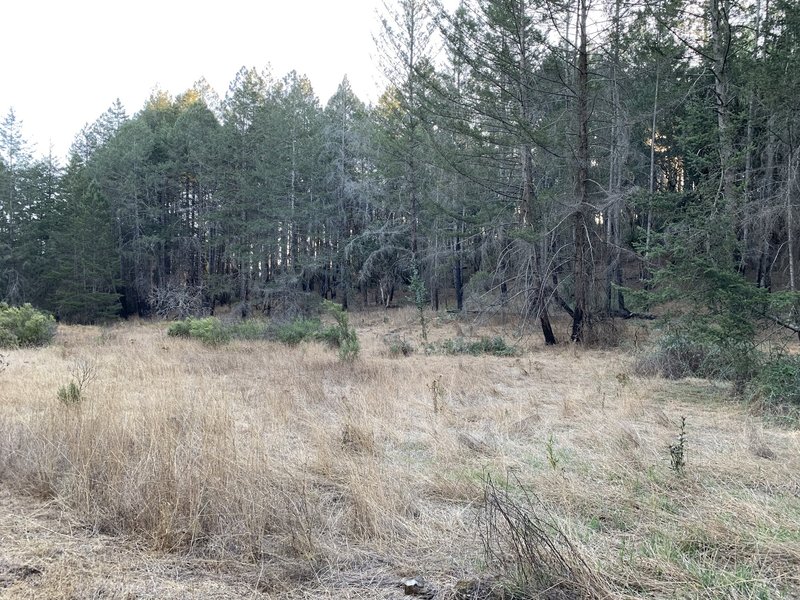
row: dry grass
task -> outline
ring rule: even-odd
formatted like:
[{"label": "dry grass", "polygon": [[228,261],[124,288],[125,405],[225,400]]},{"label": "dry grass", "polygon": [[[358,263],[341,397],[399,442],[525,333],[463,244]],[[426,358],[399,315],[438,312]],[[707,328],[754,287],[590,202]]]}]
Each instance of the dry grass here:
[{"label": "dry grass", "polygon": [[[671,382],[630,377],[629,358],[619,353],[533,346],[519,358],[421,356],[391,358],[382,339],[392,331],[420,344],[413,311],[355,315],[363,356],[353,364],[341,364],[334,353],[317,344],[290,348],[271,343],[239,342],[213,349],[193,340],[168,338],[162,324],[133,323],[110,328],[64,327],[51,348],[7,352],[8,367],[0,373],[0,481],[8,482],[0,503],[9,513],[66,508],[37,534],[0,517],[0,593],[21,598],[99,597],[144,597],[402,597],[397,579],[422,574],[441,597],[471,597],[498,586],[465,585],[497,576],[484,556],[479,524],[487,475],[525,509],[523,488],[531,490],[595,582],[610,597],[780,598],[800,594],[800,437],[796,431],[774,428],[725,398],[728,390],[701,380]],[[96,376],[76,406],[58,402],[57,390],[70,381],[70,369],[81,361],[92,365]],[[687,417],[687,466],[683,477],[670,471],[669,449],[682,415]],[[81,566],[48,555],[78,539],[102,540],[103,552],[84,551]],[[452,337],[471,326],[447,320],[433,323],[432,339]],[[68,522],[70,535],[35,544]],[[484,324],[471,333],[492,335],[498,332]],[[133,572],[118,565],[133,560],[142,566]]]}]

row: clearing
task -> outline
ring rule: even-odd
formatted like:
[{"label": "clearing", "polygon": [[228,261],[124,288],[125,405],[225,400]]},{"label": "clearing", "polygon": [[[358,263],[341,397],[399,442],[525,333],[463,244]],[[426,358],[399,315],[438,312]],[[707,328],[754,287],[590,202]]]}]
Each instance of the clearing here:
[{"label": "clearing", "polygon": [[[128,323],[110,327],[62,327],[50,348],[7,351],[8,366],[0,377],[0,598],[402,598],[401,578],[424,577],[423,593],[432,598],[501,598],[515,579],[546,598],[592,597],[669,598],[678,597],[785,598],[800,596],[800,434],[778,426],[731,399],[726,385],[696,379],[677,382],[633,377],[631,352],[542,347],[527,341],[520,357],[426,355],[420,353],[414,313],[403,310],[352,315],[362,343],[361,358],[349,365],[319,343],[290,347],[270,342],[235,342],[214,348],[195,340],[166,337],[164,323]],[[432,322],[435,340],[467,335],[510,335],[506,329],[440,317]],[[87,377],[80,401],[70,406],[58,400],[58,390],[82,373]],[[417,353],[392,359],[383,338],[388,335],[413,340]],[[682,417],[686,417],[683,472],[674,469]]]}]

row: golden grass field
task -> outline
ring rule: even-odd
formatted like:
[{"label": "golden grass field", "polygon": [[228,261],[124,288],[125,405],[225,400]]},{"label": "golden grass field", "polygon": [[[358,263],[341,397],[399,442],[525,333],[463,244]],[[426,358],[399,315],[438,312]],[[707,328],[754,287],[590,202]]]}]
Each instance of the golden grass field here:
[{"label": "golden grass field", "polygon": [[[800,436],[730,399],[726,385],[699,380],[640,379],[631,374],[632,350],[587,350],[568,345],[547,349],[528,339],[520,357],[389,356],[382,338],[391,331],[420,345],[412,310],[352,314],[362,345],[361,357],[351,364],[340,362],[335,352],[316,343],[290,347],[268,342],[235,342],[219,347],[166,336],[166,323],[131,322],[110,327],[61,327],[53,346],[4,352],[9,366],[0,373],[0,598],[84,599],[201,598],[402,598],[401,577],[424,577],[430,598],[501,598],[504,568],[484,553],[487,476],[495,486],[564,534],[536,551],[562,553],[585,581],[538,590],[541,598],[800,598]],[[56,396],[79,364],[94,373],[78,406],[65,406]],[[433,321],[433,337],[454,337],[458,331],[510,337],[510,331],[440,318]],[[682,476],[671,469],[669,446],[676,440],[682,415],[686,417],[686,468]]]}]

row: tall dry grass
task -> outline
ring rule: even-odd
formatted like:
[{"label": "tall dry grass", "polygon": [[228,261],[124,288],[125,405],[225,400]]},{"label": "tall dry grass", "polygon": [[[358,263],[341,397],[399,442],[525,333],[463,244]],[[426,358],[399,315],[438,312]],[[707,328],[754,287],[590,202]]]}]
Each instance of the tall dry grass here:
[{"label": "tall dry grass", "polygon": [[[800,483],[800,440],[796,431],[773,428],[739,405],[725,401],[726,389],[701,381],[668,382],[630,377],[625,355],[566,346],[548,350],[534,345],[518,358],[421,356],[390,358],[382,340],[389,331],[418,337],[413,311],[356,315],[353,319],[362,340],[362,359],[346,365],[324,346],[242,342],[211,348],[192,340],[168,338],[162,325],[140,323],[109,328],[63,327],[53,347],[9,352],[7,369],[0,374],[0,476],[20,490],[70,506],[97,531],[137,535],[153,548],[213,559],[233,559],[272,569],[275,589],[332,589],[358,580],[362,585],[420,573],[455,598],[469,581],[498,575],[487,561],[479,528],[488,477],[524,509],[525,490],[533,491],[586,569],[593,587],[611,596],[783,597],[800,591]],[[80,403],[67,407],[56,396],[77,360],[90,363],[96,374]],[[688,422],[687,467],[683,477],[670,470],[668,445],[674,441],[682,414]],[[452,337],[463,322],[434,321],[433,339]],[[492,551],[509,552],[510,537]],[[474,333],[498,333],[482,325]]]}]

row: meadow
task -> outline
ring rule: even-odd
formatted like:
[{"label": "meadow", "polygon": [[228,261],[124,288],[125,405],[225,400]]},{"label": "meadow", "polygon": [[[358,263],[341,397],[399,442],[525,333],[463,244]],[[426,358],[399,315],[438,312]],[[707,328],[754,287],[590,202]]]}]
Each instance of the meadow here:
[{"label": "meadow", "polygon": [[[427,355],[421,351],[415,313],[406,309],[358,313],[351,317],[361,341],[361,356],[349,363],[318,342],[290,346],[268,341],[235,341],[217,346],[166,336],[167,323],[134,322],[105,327],[61,326],[52,346],[4,352],[7,364],[0,377],[0,598],[402,598],[402,579],[421,578],[418,594],[430,598],[788,598],[800,596],[800,433],[732,398],[728,384],[699,379],[667,380],[633,375],[640,336],[629,331],[621,350],[592,350],[565,344],[549,349],[530,339],[512,340],[513,329],[438,316],[431,323],[432,339],[501,334],[521,348],[518,356]],[[409,340],[418,350],[409,356],[391,355],[386,337]],[[73,402],[58,391],[73,382],[81,388]]]}]

